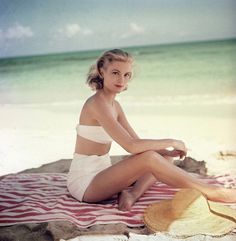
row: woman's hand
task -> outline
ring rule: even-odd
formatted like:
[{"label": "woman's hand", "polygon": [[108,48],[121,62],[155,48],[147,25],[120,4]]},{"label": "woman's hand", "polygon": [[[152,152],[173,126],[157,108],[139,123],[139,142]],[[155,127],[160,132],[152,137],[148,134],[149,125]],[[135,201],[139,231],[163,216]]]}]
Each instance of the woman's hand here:
[{"label": "woman's hand", "polygon": [[186,153],[182,152],[184,151],[178,150],[172,150],[168,151],[167,155],[171,157],[180,157],[180,159],[181,159],[186,156]]},{"label": "woman's hand", "polygon": [[[181,156],[180,157],[180,159],[181,159],[187,155],[187,149],[184,142],[180,140],[174,140],[173,142],[174,154],[175,152],[177,156]],[[178,152],[178,155],[177,154]]]},{"label": "woman's hand", "polygon": [[180,157],[178,158],[183,159],[185,157],[185,153],[183,151],[179,150],[174,150],[176,149],[170,150],[165,149],[157,152],[163,156],[167,156],[175,158],[176,157]]}]

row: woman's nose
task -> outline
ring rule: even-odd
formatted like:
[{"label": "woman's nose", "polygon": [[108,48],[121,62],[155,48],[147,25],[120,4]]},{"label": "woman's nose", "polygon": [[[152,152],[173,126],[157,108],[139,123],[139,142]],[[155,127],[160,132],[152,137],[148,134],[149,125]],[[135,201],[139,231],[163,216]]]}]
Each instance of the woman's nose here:
[{"label": "woman's nose", "polygon": [[119,81],[119,82],[123,83],[125,79],[124,76],[120,75],[118,79]]}]

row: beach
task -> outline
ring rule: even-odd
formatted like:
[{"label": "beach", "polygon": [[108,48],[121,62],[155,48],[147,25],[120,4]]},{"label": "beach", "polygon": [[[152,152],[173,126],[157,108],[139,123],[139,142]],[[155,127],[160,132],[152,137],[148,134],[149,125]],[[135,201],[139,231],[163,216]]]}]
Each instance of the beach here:
[{"label": "beach", "polygon": [[[198,159],[203,159],[212,165],[216,172],[221,170],[214,158],[218,151],[236,151],[236,145],[234,140],[236,136],[235,125],[236,113],[235,109],[236,101],[236,74],[233,64],[236,60],[236,40],[225,40],[223,41],[216,41],[136,47],[127,48],[135,58],[134,69],[134,76],[129,85],[127,90],[116,97],[124,109],[128,119],[139,136],[145,138],[171,138],[183,140],[190,150],[188,154]],[[74,52],[58,54],[0,59],[0,113],[1,117],[0,134],[0,175],[20,171],[64,158],[71,158],[73,154],[76,136],[75,129],[83,103],[93,93],[85,83],[87,73],[90,66],[103,51],[92,51]],[[120,155],[126,152],[114,143],[111,150],[111,155]],[[228,171],[232,171],[231,166]]]},{"label": "beach", "polygon": [[[22,105],[16,106],[5,105],[1,107],[1,116],[2,116],[0,133],[1,147],[0,155],[1,159],[0,165],[1,175],[17,172],[61,159],[66,158],[72,158],[76,137],[75,126],[78,121],[79,105],[62,106],[53,105],[44,107],[35,105]],[[124,102],[124,109],[133,113],[127,118],[141,138],[171,138],[180,139],[184,141],[189,150],[188,155],[200,160],[206,161],[209,170],[209,174],[236,173],[236,166],[234,160],[225,161],[217,159],[217,155],[220,151],[227,152],[232,152],[236,150],[235,135],[236,131],[235,122],[235,117],[230,112],[230,106],[224,106],[201,107],[197,106],[167,106],[163,107],[155,106],[151,108],[160,109],[157,114],[152,114],[148,113],[141,116],[137,113],[140,107],[134,107],[126,106]],[[112,143],[111,155],[117,155],[128,154],[118,144]],[[197,113],[197,108],[204,112],[204,108],[209,108],[208,114],[203,117]],[[222,111],[226,112],[229,108],[227,115],[221,115]],[[172,115],[172,110],[179,113]]]},{"label": "beach", "polygon": [[[236,47],[236,40],[227,40],[223,41],[216,41],[136,47],[128,48],[135,58],[134,69],[134,76],[127,90],[116,97],[124,109],[128,119],[139,136],[145,138],[171,138],[183,140],[189,149],[189,155],[212,164],[212,168],[217,172],[221,169],[214,157],[219,151],[236,151],[235,141],[236,97],[236,74],[233,65],[236,59],[235,51]],[[0,113],[1,117],[0,134],[0,175],[20,171],[64,158],[71,158],[73,154],[76,136],[75,129],[83,103],[93,93],[85,83],[88,68],[103,51],[99,50],[47,55],[0,59]],[[114,142],[111,151],[111,155],[120,155],[126,152]],[[232,171],[231,166],[228,171]]]},{"label": "beach", "polygon": [[[129,85],[128,90],[120,94],[117,99],[121,104],[131,125],[141,138],[170,138],[183,140],[188,148],[188,155],[198,161],[206,161],[207,175],[236,175],[236,107],[236,73],[234,69],[236,44],[236,40],[226,40],[181,44],[133,47],[127,49],[136,57],[134,78]],[[85,51],[79,52],[48,55],[0,59],[0,157],[0,176],[12,173],[17,173],[34,168],[31,172],[66,172],[68,168],[68,161],[73,157],[76,137],[75,127],[79,120],[79,114],[85,100],[94,93],[85,84],[86,75],[90,65],[102,51]],[[124,233],[130,230],[123,225],[111,226],[97,226],[85,231],[78,230],[74,232],[74,236],[86,233],[110,233]],[[68,223],[63,225],[59,223],[49,223],[49,230],[57,229],[57,237],[64,237],[61,232],[71,233],[76,227]],[[110,152],[111,156],[128,154],[118,144],[113,143]],[[141,229],[136,232],[146,234],[146,230]],[[55,162],[52,168],[46,164]],[[44,169],[39,169],[41,165],[46,165]],[[64,163],[57,160],[68,160]],[[33,226],[29,228],[38,230]]]},{"label": "beach", "polygon": [[[13,241],[22,240],[51,241],[62,241],[67,240],[74,241],[95,240],[93,241],[104,240],[131,240],[142,241],[155,239],[166,241],[178,241],[182,240],[189,241],[203,240],[210,241],[230,241],[235,239],[235,233],[231,233],[225,236],[218,237],[214,237],[203,235],[197,235],[192,237],[180,238],[176,238],[160,233],[156,236],[152,236],[146,226],[134,227],[129,227],[123,223],[107,224],[97,224],[85,229],[77,227],[75,224],[67,221],[49,221],[51,222],[17,224],[12,226],[0,227],[0,239]],[[55,162],[45,164],[37,168],[31,168],[23,171],[19,174],[28,174],[32,173],[34,174],[67,173],[70,167],[71,159],[62,159]],[[212,172],[210,164],[208,166],[208,170],[206,170],[206,163],[199,162],[196,160],[192,160],[186,157],[186,161],[182,168],[186,171],[193,173],[200,174],[204,176],[208,174],[208,171]],[[231,160],[235,161],[236,157],[236,153],[229,153],[218,153],[217,158],[221,163],[221,170],[222,174],[227,171],[230,171],[226,163]],[[111,159],[113,164],[122,160],[125,156],[117,155],[119,156],[112,156]]]}]

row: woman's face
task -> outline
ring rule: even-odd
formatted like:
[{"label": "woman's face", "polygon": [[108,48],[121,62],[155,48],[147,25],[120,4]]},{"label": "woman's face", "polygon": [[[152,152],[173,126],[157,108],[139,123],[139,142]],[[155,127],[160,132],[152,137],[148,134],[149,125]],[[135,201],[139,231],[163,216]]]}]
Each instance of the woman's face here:
[{"label": "woman's face", "polygon": [[128,82],[131,78],[132,74],[132,66],[131,62],[114,61],[114,62],[107,64],[107,66],[106,67],[101,69],[100,71],[102,76],[104,80],[103,84],[103,88],[110,90],[112,92],[119,93],[126,89],[127,87]]}]

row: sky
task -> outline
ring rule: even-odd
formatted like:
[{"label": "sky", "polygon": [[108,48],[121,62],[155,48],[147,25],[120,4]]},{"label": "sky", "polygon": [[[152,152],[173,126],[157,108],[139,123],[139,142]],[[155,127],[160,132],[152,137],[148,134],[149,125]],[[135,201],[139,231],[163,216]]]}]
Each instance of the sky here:
[{"label": "sky", "polygon": [[48,0],[44,1],[36,0],[0,0],[0,58],[4,57],[32,55],[74,51],[134,46],[208,40],[234,38],[236,37],[236,29],[234,26],[236,22],[236,0],[118,0]]}]

